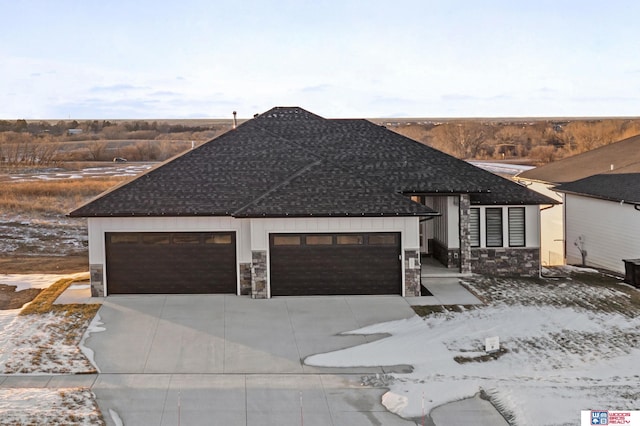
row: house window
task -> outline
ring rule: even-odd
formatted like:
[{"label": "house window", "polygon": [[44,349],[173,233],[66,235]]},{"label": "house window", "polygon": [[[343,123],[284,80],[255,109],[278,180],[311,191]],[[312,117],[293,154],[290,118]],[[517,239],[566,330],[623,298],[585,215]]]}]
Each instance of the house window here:
[{"label": "house window", "polygon": [[300,245],[301,243],[301,237],[297,235],[288,236],[286,235],[279,235],[273,237],[273,245],[275,246],[296,245]]},{"label": "house window", "polygon": [[190,234],[184,233],[186,234],[175,234],[173,237],[173,243],[176,244],[200,244],[200,236],[197,234]]},{"label": "house window", "polygon": [[364,237],[361,235],[355,235],[351,234],[353,235],[338,235],[336,241],[338,245],[362,245],[364,242]]},{"label": "house window", "polygon": [[508,208],[509,239],[509,247],[523,247],[526,245],[525,236],[525,208],[523,207]]},{"label": "house window", "polygon": [[333,237],[330,235],[308,235],[305,239],[306,245],[332,245],[333,243]]},{"label": "house window", "polygon": [[486,247],[502,247],[503,245],[502,211],[502,208],[486,208]]},{"label": "house window", "polygon": [[471,247],[480,247],[480,208],[470,208],[470,221],[469,225],[470,237],[470,243]]},{"label": "house window", "polygon": [[368,239],[369,245],[397,245],[396,235],[392,234],[371,234]]},{"label": "house window", "polygon": [[231,234],[210,234],[205,236],[205,241],[204,239],[205,244],[227,245],[232,243],[232,238]]},{"label": "house window", "polygon": [[144,244],[155,245],[165,245],[170,244],[170,234],[156,233],[142,234],[142,241]]}]

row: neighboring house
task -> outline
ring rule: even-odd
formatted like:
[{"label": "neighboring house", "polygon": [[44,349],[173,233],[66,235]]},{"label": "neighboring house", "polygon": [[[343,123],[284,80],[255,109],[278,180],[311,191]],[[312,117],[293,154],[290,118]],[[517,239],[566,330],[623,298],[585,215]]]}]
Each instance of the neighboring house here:
[{"label": "neighboring house", "polygon": [[[562,201],[562,195],[553,188],[558,185],[574,181],[595,175],[610,172],[615,172],[635,164],[640,164],[640,136],[636,136],[570,157],[533,169],[518,174],[514,179],[536,191],[558,201]],[[567,257],[566,251],[573,246],[573,241],[565,239],[565,217],[563,204],[550,207],[544,205],[541,209],[541,256],[543,265],[547,266],[564,264]]]},{"label": "neighboring house", "polygon": [[537,275],[539,271],[539,204],[553,204],[554,200],[363,119],[325,119],[297,107],[275,108],[101,196],[70,213],[74,217],[88,217],[89,249],[92,295],[127,293],[232,293],[264,298],[279,295],[367,294],[394,294],[410,296],[420,295],[420,254],[432,247],[433,255],[445,265],[465,273],[475,272],[498,275]]},{"label": "neighboring house", "polygon": [[624,259],[640,259],[640,162],[609,173],[592,176],[557,186],[556,190],[564,194],[564,202],[566,218],[565,230],[567,245],[567,263],[582,265],[601,268],[621,273],[625,272]]}]

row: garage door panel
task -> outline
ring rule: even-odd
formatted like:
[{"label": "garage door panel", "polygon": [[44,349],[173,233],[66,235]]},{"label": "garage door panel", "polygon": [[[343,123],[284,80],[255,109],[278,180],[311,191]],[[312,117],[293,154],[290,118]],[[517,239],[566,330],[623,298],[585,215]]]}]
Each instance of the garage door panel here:
[{"label": "garage door panel", "polygon": [[109,294],[173,294],[236,293],[236,276],[235,233],[226,233],[107,233],[106,238],[107,262],[107,285]]},{"label": "garage door panel", "polygon": [[[347,295],[370,294],[401,294],[400,234],[396,233],[371,233],[367,234],[275,234],[270,237],[270,278],[272,295]],[[306,240],[315,243],[322,242],[322,244],[306,244]]]}]

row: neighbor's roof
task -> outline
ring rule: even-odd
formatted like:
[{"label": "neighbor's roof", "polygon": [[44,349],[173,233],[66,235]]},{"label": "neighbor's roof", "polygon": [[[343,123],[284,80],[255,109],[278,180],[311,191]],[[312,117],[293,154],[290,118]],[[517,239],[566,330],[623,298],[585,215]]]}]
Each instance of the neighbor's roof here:
[{"label": "neighbor's roof", "polygon": [[518,178],[559,184],[578,180],[586,177],[609,172],[640,172],[640,135],[639,135],[592,150],[520,173]]},{"label": "neighbor's roof", "polygon": [[437,215],[434,211],[409,199],[408,194],[469,193],[473,204],[550,204],[554,201],[533,191],[365,120],[328,120],[296,107],[277,107],[198,147],[101,196],[70,213],[71,216],[195,216],[204,215],[244,217],[325,216],[379,216],[383,215],[418,216]]},{"label": "neighbor's roof", "polygon": [[630,204],[640,204],[640,173],[624,173],[614,174],[611,173],[592,176],[555,187],[556,191],[585,196],[592,197],[618,202],[624,202]]}]

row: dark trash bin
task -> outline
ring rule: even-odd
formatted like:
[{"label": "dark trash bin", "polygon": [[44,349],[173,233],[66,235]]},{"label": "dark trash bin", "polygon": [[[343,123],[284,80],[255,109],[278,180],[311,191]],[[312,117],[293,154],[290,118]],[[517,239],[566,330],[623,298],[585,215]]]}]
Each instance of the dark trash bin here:
[{"label": "dark trash bin", "polygon": [[632,285],[636,287],[640,288],[640,259],[622,259],[625,264],[625,277],[624,282]]}]

